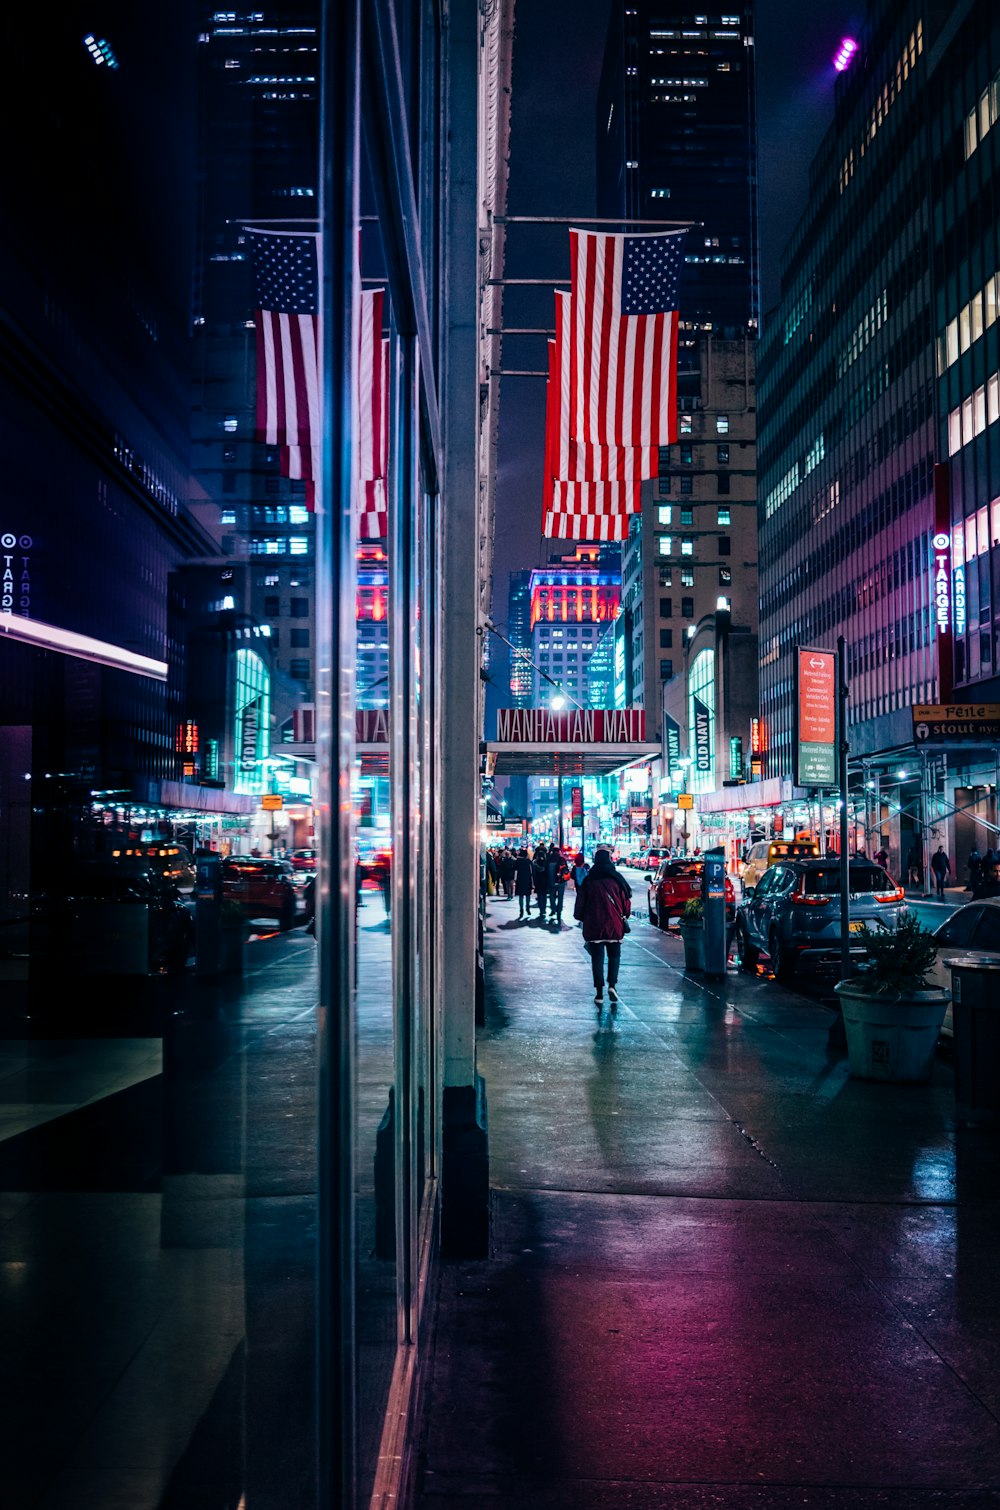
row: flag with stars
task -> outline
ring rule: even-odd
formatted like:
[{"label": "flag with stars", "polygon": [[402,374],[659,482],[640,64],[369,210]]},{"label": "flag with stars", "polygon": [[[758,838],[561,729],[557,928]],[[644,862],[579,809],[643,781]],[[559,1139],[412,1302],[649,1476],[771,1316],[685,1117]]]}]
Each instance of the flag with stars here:
[{"label": "flag with stars", "polygon": [[568,293],[556,291],[556,338],[548,342],[548,378],[546,396],[545,470],[542,534],[549,539],[614,540],[626,538],[631,516],[640,510],[640,477],[656,475],[656,449],[590,445],[573,440],[569,433]]},{"label": "flag with stars", "polygon": [[318,336],[318,237],[316,233],[274,233],[254,229],[248,232],[256,289],[257,400],[256,413],[257,440],[274,446],[303,448],[302,455],[292,461],[300,475],[320,437],[320,402]]},{"label": "flag with stars", "polygon": [[637,447],[662,447],[676,440],[676,375],[678,283],[683,261],[683,231],[636,235],[606,234],[570,229],[571,272],[571,433],[576,440],[592,444]]}]

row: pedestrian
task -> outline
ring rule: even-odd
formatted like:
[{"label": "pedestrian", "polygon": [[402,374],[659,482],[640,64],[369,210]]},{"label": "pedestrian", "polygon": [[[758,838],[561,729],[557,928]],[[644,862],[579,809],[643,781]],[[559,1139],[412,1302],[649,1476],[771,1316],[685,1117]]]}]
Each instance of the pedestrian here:
[{"label": "pedestrian", "polygon": [[553,842],[550,846],[547,857],[547,869],[548,891],[551,920],[561,924],[564,897],[566,886],[570,873],[564,857],[557,845]]},{"label": "pedestrian", "polygon": [[978,852],[978,848],[975,844],[968,857],[969,881],[967,890],[975,891],[982,877],[985,867],[985,858]]},{"label": "pedestrian", "polygon": [[578,889],[574,907],[574,917],[581,922],[585,947],[591,957],[595,999],[600,1008],[603,1003],[604,975],[604,959],[606,953],[608,994],[611,1011],[616,1012],[618,1002],[617,983],[620,964],[621,944],[631,910],[631,888],[615,868],[608,848],[596,849],[593,865]]},{"label": "pedestrian", "polygon": [[544,844],[540,844],[535,851],[532,863],[533,882],[538,904],[539,915],[541,920],[545,920],[548,898],[548,850]]},{"label": "pedestrian", "polygon": [[515,893],[519,902],[519,917],[530,916],[533,882],[532,863],[526,849],[522,847],[518,852],[515,861]]},{"label": "pedestrian", "polygon": [[581,850],[576,856],[571,871],[571,873],[575,889],[578,892],[584,879],[589,872],[590,868],[589,864],[585,860],[584,854]]},{"label": "pedestrian", "polygon": [[973,893],[973,900],[1000,896],[1000,862],[996,859],[988,860],[984,857],[979,878]]},{"label": "pedestrian", "polygon": [[917,887],[921,886],[923,881],[923,868],[922,853],[920,847],[914,843],[908,852],[907,857],[907,883]]},{"label": "pedestrian", "polygon": [[931,860],[931,867],[934,877],[937,893],[940,898],[944,898],[946,881],[951,871],[950,860],[942,845],[939,845]]},{"label": "pedestrian", "polygon": [[515,868],[515,858],[510,848],[506,847],[500,853],[498,864],[498,869],[505,899],[512,899],[514,892]]},{"label": "pedestrian", "polygon": [[874,853],[874,861],[884,869],[888,868],[889,856],[884,846]]}]

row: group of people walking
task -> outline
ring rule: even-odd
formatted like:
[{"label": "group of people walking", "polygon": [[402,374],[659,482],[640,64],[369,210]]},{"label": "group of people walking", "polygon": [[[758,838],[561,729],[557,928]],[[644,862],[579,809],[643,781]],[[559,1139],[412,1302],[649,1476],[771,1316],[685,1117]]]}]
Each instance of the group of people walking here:
[{"label": "group of people walking", "polygon": [[487,852],[486,861],[487,882],[507,899],[518,898],[520,918],[531,914],[534,897],[540,921],[561,922],[566,887],[576,867],[571,868],[557,845],[540,843],[532,854],[524,846],[516,852],[508,848]]},{"label": "group of people walking", "polygon": [[614,866],[609,848],[597,847],[592,867],[580,851],[570,863],[556,844],[539,844],[532,854],[525,846],[516,851],[507,848],[486,852],[486,883],[507,899],[518,899],[520,919],[531,917],[533,898],[541,921],[561,924],[566,887],[572,881],[575,889],[574,918],[581,926],[585,946],[591,960],[595,997],[599,1010],[603,1010],[605,974],[610,1010],[616,1012],[618,1001],[617,984],[620,966],[621,946],[631,912],[631,888]]}]

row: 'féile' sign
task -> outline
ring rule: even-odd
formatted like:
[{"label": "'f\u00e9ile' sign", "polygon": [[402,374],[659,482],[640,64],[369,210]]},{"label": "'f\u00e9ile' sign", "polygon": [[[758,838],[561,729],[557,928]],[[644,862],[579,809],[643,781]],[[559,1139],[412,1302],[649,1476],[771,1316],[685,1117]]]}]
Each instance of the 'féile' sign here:
[{"label": "'f\u00e9ile' sign", "polygon": [[514,743],[554,745],[601,743],[643,743],[646,738],[644,709],[632,708],[620,710],[572,710],[558,713],[541,709],[499,709],[497,715],[497,742]]}]

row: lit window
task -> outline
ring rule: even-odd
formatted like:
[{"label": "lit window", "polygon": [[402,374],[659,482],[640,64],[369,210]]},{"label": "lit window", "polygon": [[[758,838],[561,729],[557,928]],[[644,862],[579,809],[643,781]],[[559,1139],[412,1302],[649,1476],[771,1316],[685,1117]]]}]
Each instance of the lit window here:
[{"label": "lit window", "polygon": [[682,556],[693,556],[693,539],[686,537],[681,540],[681,552]]},{"label": "lit window", "polygon": [[729,434],[729,419],[728,415],[720,414],[716,416],[716,430],[717,434]]},{"label": "lit window", "polygon": [[658,199],[666,199],[670,197],[672,191],[668,188],[655,188],[650,191],[650,198],[655,200]]},{"label": "lit window", "polygon": [[670,556],[672,549],[672,537],[668,535],[659,537],[659,554],[663,556]]},{"label": "lit window", "polygon": [[[689,568],[684,568],[681,573],[681,585],[685,587],[693,587],[694,583],[694,575],[693,570]],[[686,608],[683,613],[687,614]]]},{"label": "lit window", "polygon": [[669,526],[672,522],[672,505],[658,505],[658,521],[660,525]]},{"label": "lit window", "polygon": [[234,415],[226,415],[223,421],[223,428],[226,433],[235,433],[238,429],[238,417]]},{"label": "lit window", "polygon": [[693,418],[691,414],[681,412],[678,417],[679,435],[688,435],[692,434],[693,426]]},{"label": "lit window", "polygon": [[235,525],[236,521],[236,517],[235,510],[229,509],[223,509],[220,515],[220,523],[223,525]]},{"label": "lit window", "polygon": [[693,508],[689,507],[682,507],[680,513],[680,522],[682,526],[686,525],[688,526],[693,525]]},{"label": "lit window", "polygon": [[297,525],[302,525],[309,522],[310,516],[308,509],[301,505],[289,505],[288,510],[288,520],[290,524]]},{"label": "lit window", "polygon": [[728,507],[724,508],[720,507],[717,511],[717,523],[720,525],[731,525],[731,511]]},{"label": "lit window", "polygon": [[304,555],[308,553],[309,547],[309,541],[308,537],[300,536],[289,536],[289,551],[291,555]]}]

